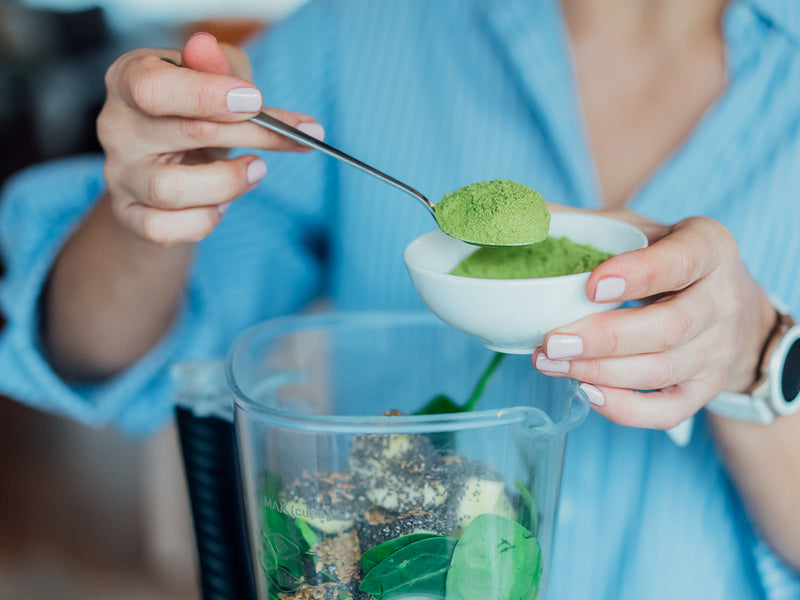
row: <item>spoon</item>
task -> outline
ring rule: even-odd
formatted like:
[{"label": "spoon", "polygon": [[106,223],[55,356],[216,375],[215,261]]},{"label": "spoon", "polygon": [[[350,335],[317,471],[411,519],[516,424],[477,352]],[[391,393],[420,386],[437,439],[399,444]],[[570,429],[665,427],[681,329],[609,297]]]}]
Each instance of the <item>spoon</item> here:
[{"label": "spoon", "polygon": [[425,196],[417,190],[377,169],[275,118],[262,112],[250,119],[250,121],[304,145],[318,150],[334,158],[352,166],[412,196],[422,204],[434,218],[440,230],[448,236],[473,245],[484,246],[522,246],[541,241],[541,239],[533,239],[511,243],[507,241],[496,243],[490,238],[483,237],[477,240],[458,237],[443,227],[436,215],[433,203]]},{"label": "spoon", "polygon": [[[379,170],[281,121],[260,111],[256,116],[249,120],[254,123],[306,146],[310,147],[356,168],[408,194],[420,202],[434,219],[441,230],[443,230],[435,214],[433,203],[425,196],[417,190]],[[489,246],[496,245],[483,240],[478,241],[459,238],[452,235],[446,231],[443,231],[446,235],[467,243],[483,246]],[[161,60],[179,68],[183,65],[163,56]],[[524,245],[522,244],[504,244],[508,245]]]},{"label": "spoon", "polygon": [[410,195],[420,202],[435,219],[433,204],[428,198],[418,191],[375,168],[295,128],[262,112],[249,120],[254,123],[280,134],[299,143],[315,149],[352,166]]}]

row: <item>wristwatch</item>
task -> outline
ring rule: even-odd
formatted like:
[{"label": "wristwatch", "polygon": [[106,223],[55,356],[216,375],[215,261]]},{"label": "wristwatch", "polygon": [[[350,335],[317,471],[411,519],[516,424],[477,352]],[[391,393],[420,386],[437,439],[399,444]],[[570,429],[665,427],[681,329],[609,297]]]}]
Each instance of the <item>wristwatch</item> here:
[{"label": "wristwatch", "polygon": [[722,392],[707,405],[707,409],[715,413],[734,419],[770,425],[778,416],[789,415],[800,411],[800,327],[782,306],[777,306],[778,318],[762,352],[757,381],[744,393]]}]

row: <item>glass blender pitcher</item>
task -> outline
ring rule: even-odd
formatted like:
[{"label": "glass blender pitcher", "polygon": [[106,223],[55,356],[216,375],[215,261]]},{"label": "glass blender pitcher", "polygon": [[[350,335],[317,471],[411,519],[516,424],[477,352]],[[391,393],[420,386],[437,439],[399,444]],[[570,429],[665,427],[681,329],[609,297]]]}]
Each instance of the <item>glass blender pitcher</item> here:
[{"label": "glass blender pitcher", "polygon": [[[272,320],[248,330],[232,345],[224,370],[234,403],[234,428],[250,568],[258,600],[308,599],[546,599],[565,434],[587,418],[588,400],[572,380],[542,377],[531,366],[529,356],[497,355],[472,338],[446,326],[428,313],[372,313],[317,314]],[[462,410],[469,399],[475,408]]]}]

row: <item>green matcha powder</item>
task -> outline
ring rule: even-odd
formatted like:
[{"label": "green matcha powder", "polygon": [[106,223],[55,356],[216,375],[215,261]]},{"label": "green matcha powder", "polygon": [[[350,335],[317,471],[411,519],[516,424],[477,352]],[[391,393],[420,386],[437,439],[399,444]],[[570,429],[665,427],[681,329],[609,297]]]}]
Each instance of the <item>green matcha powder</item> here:
[{"label": "green matcha powder", "polygon": [[434,207],[434,215],[441,230],[452,237],[478,245],[497,246],[508,246],[537,243],[545,239],[549,231],[550,215],[543,198],[539,193],[522,184],[506,180],[496,180],[471,184],[446,195]]},{"label": "green matcha powder", "polygon": [[465,258],[450,274],[468,277],[498,279],[515,279],[559,276],[590,271],[613,255],[601,251],[590,245],[578,244],[565,237],[556,238],[548,237],[543,241],[533,245],[509,247],[490,247],[482,248]]}]

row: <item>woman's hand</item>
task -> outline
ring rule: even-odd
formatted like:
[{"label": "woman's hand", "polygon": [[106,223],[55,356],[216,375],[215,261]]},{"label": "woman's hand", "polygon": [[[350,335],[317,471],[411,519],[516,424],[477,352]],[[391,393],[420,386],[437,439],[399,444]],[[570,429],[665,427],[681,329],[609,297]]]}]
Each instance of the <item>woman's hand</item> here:
[{"label": "woman's hand", "polygon": [[671,226],[663,226],[627,211],[612,211],[608,215],[634,224],[648,236],[650,247],[618,255],[602,263],[591,273],[586,288],[587,297],[597,302],[650,299],[645,305],[593,314],[549,333],[543,346],[534,353],[533,364],[544,374],[576,378],[598,412],[618,424],[669,430],[698,411],[723,390],[743,391],[754,381],[762,348],[776,318],[775,310],[739,259],[738,247],[726,227],[706,217],[689,218]]},{"label": "woman's hand", "polygon": [[[211,34],[199,33],[190,39],[182,51],[142,49],[129,52],[118,59],[106,73],[107,98],[98,120],[98,136],[106,154],[105,175],[113,214],[127,230],[148,241],[165,246],[203,239],[217,226],[230,202],[254,187],[266,174],[266,164],[253,154],[226,160],[224,148],[245,147],[277,151],[304,151],[306,147],[246,121],[262,109],[262,94],[249,80],[250,65],[242,51],[218,43]],[[319,139],[324,135],[322,127],[309,116],[272,109],[263,110]],[[180,68],[162,60],[166,58],[187,68]]]}]

